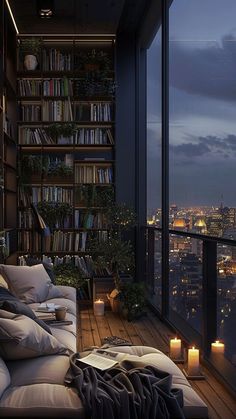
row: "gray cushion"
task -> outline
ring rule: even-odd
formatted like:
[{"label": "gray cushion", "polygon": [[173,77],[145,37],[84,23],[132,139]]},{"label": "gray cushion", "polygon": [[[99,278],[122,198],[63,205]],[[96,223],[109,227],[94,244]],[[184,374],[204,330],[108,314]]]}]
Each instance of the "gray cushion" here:
[{"label": "gray cushion", "polygon": [[10,384],[11,383],[11,379],[9,371],[5,363],[1,357],[0,360],[0,400],[2,396],[2,395],[6,389]]},{"label": "gray cushion", "polygon": [[22,301],[26,303],[41,302],[45,301],[48,298],[55,298],[63,296],[58,288],[53,285],[50,278],[42,264],[31,266],[0,265],[0,272],[3,276],[7,283],[11,292]]},{"label": "gray cushion", "polygon": [[27,303],[36,302],[42,302],[47,298],[51,281],[49,277],[42,264],[30,267],[26,266],[0,265],[0,271],[7,283],[11,292],[22,301]]},{"label": "gray cushion", "polygon": [[0,402],[0,407],[1,417],[28,417],[32,418],[37,417],[37,418],[42,417],[70,418],[85,419],[84,409],[75,389],[69,388],[61,385],[53,384],[55,385],[43,383],[45,384],[37,384],[15,387],[9,387],[4,393]]},{"label": "gray cushion", "polygon": [[7,361],[6,364],[8,368],[9,372],[11,376],[11,386],[19,386],[26,385],[43,383],[54,384],[59,384],[63,385],[65,376],[67,371],[69,367],[69,356],[61,355],[49,355],[35,358],[16,361]]},{"label": "gray cushion", "polygon": [[68,353],[66,347],[60,343],[57,339],[48,333],[31,319],[23,315],[16,315],[0,309],[0,355],[7,360],[11,360],[31,358],[39,356],[60,353]]}]

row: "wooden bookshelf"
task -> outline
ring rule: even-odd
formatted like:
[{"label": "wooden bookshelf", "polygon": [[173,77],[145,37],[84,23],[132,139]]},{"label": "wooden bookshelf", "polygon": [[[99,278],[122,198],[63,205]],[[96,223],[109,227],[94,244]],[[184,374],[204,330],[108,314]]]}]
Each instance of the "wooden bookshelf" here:
[{"label": "wooden bookshelf", "polygon": [[0,7],[0,23],[1,27],[0,36],[0,263],[7,263],[9,264],[16,263],[17,259],[16,251],[17,249],[17,234],[16,230],[17,224],[17,179],[16,168],[17,164],[16,159],[17,154],[16,145],[16,123],[17,117],[16,94],[16,33],[7,7],[5,2],[1,2]]},{"label": "wooden bookshelf", "polygon": [[[38,59],[38,68],[32,71],[24,70],[22,53],[18,50],[18,67],[17,98],[19,110],[18,131],[19,162],[25,160],[34,158],[37,165],[40,158],[42,162],[46,158],[50,160],[49,165],[30,175],[24,182],[25,191],[20,185],[18,205],[18,226],[19,254],[34,254],[39,257],[45,254],[51,258],[68,255],[85,257],[88,253],[87,246],[90,239],[99,235],[104,238],[109,232],[104,215],[104,207],[101,197],[105,191],[114,191],[115,183],[114,175],[115,159],[115,99],[113,87],[114,83],[114,40],[99,46],[99,42],[94,43],[87,38],[86,42],[73,37],[66,43],[59,37],[55,40],[41,36],[42,46]],[[59,222],[51,228],[50,238],[40,240],[39,233],[35,225],[30,206],[32,204],[40,211],[40,205],[42,201],[67,204],[71,205],[71,213],[63,222]],[[94,71],[82,69],[78,58],[81,51],[93,51],[105,51],[108,55],[111,65],[104,77],[98,80],[98,75]],[[69,123],[75,124],[75,132],[68,140],[53,137],[47,134],[48,127],[56,123],[62,126]],[[62,175],[53,176],[53,168],[58,164],[68,164],[72,172],[67,178]],[[80,176],[79,172],[85,170],[85,176]],[[66,68],[59,69],[61,61]],[[89,82],[89,94],[85,93]],[[24,248],[24,236],[27,242]],[[104,92],[100,89],[104,85]],[[90,174],[86,175],[86,169]]]}]

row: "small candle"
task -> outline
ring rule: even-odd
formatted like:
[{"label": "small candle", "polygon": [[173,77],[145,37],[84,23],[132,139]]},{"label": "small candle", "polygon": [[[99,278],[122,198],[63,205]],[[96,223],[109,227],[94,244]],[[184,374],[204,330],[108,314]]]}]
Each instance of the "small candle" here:
[{"label": "small candle", "polygon": [[95,301],[94,302],[94,315],[97,316],[104,316],[104,301],[103,301],[99,299]]},{"label": "small candle", "polygon": [[218,354],[222,354],[224,353],[224,349],[225,347],[224,343],[221,342],[217,340],[211,344],[211,352],[214,353]]},{"label": "small candle", "polygon": [[180,359],[181,357],[181,340],[176,338],[170,340],[170,357],[173,359]]},{"label": "small candle", "polygon": [[191,376],[198,375],[199,373],[199,350],[194,347],[190,348],[192,349],[188,349],[188,374]]}]

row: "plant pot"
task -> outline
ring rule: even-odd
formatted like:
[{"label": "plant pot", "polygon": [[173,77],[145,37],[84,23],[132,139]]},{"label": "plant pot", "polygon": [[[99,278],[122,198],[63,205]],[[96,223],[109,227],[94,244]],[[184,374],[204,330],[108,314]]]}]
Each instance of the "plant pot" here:
[{"label": "plant pot", "polygon": [[85,71],[98,71],[99,69],[99,64],[93,63],[86,63],[88,64],[84,64],[84,67]]},{"label": "plant pot", "polygon": [[24,61],[24,65],[27,70],[31,70],[31,71],[36,69],[38,64],[38,63],[37,59],[35,55],[31,55],[29,54],[25,56]]},{"label": "plant pot", "polygon": [[121,307],[122,305],[120,299],[119,301],[119,297],[120,291],[116,289],[115,289],[109,294],[111,295],[107,295],[107,297],[110,303],[112,311],[115,313],[120,313],[121,311]]}]

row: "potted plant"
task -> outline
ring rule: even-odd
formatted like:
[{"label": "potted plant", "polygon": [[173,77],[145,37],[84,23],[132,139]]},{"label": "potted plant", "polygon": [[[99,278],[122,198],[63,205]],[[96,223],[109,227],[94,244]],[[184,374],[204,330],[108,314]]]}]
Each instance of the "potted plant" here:
[{"label": "potted plant", "polygon": [[37,182],[40,179],[42,175],[48,171],[49,163],[49,157],[45,155],[46,156],[28,154],[24,154],[21,159],[19,163],[20,175],[19,180],[20,184],[27,184],[34,177]]},{"label": "potted plant", "polygon": [[109,230],[109,234],[107,240],[96,240],[91,243],[91,253],[94,263],[95,268],[100,271],[104,270],[110,273],[113,279],[115,287],[114,289],[108,297],[113,311],[116,312],[120,310],[120,295],[122,287],[121,286],[122,284],[120,276],[121,272],[131,273],[134,263],[133,247],[130,241],[124,238],[124,231],[129,229],[135,225],[135,220],[136,218],[133,210],[128,207],[124,204],[120,205],[114,204],[108,208],[106,213]]},{"label": "potted plant", "polygon": [[78,62],[78,69],[81,70],[88,72],[100,72],[103,76],[104,77],[108,74],[111,69],[111,59],[108,53],[105,52],[101,50],[91,49],[93,50],[85,51],[80,51],[76,54],[76,58]]},{"label": "potted plant", "polygon": [[86,283],[85,279],[82,278],[79,269],[73,263],[69,262],[67,263],[59,264],[53,267],[53,269],[55,276],[55,284],[58,285],[64,285],[74,287],[78,289]]},{"label": "potted plant", "polygon": [[59,144],[67,144],[71,142],[71,137],[76,133],[77,127],[75,123],[68,123],[62,124],[58,123],[54,123],[45,128],[46,133],[50,136],[52,140]]},{"label": "potted plant", "polygon": [[31,70],[31,71],[36,69],[38,65],[38,60],[42,44],[42,42],[39,38],[33,37],[31,38],[26,38],[21,40],[20,49],[22,53],[24,56],[24,65],[27,70]]},{"label": "potted plant", "polygon": [[124,317],[126,317],[128,321],[130,321],[139,317],[144,314],[145,310],[146,303],[145,288],[144,283],[140,282],[132,282],[122,286],[120,295],[120,299],[122,303],[122,310]]},{"label": "potted plant", "polygon": [[71,216],[72,212],[72,207],[69,203],[53,202],[42,201],[37,204],[37,208],[39,213],[42,217],[46,224],[51,230],[57,228],[63,227],[66,220],[67,218]]}]

